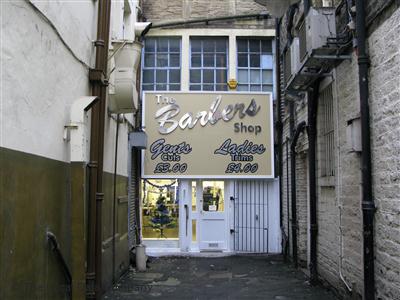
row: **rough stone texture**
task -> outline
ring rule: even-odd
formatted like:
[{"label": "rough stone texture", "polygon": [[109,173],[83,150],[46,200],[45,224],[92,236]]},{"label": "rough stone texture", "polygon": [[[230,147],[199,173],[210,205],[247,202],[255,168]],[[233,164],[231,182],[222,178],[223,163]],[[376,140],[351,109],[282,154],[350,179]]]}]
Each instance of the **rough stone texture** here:
[{"label": "rough stone texture", "polygon": [[141,273],[132,270],[105,295],[104,299],[150,299],[156,297],[160,299],[284,299],[321,299],[330,300],[336,299],[331,293],[320,287],[313,287],[309,285],[304,274],[290,266],[283,263],[279,258],[263,256],[231,256],[229,257],[199,258],[171,257],[152,259],[148,265],[149,269],[145,272]]},{"label": "rough stone texture", "polygon": [[[263,13],[267,11],[266,7],[253,1],[237,0],[163,0],[143,0],[143,11],[146,19],[155,23],[204,18],[224,17],[225,16]],[[254,18],[232,21],[211,22],[207,25],[202,24],[190,25],[186,25],[186,27],[194,27],[199,28],[203,27],[212,28],[248,28],[252,29],[263,28],[274,28],[274,19],[262,19],[258,20]]]},{"label": "rough stone texture", "polygon": [[400,299],[400,176],[400,146],[399,142],[400,130],[400,8],[395,13],[371,34],[368,41],[371,64],[370,69],[370,105],[372,144],[373,172],[373,195],[377,209],[375,216],[375,266],[377,297],[381,299]]},{"label": "rough stone texture", "polygon": [[[400,129],[400,40],[398,33],[400,29],[400,8],[390,16],[391,8],[388,13],[382,14],[387,20],[380,20],[373,26],[368,40],[370,59],[370,111],[372,156],[373,162],[373,195],[377,209],[375,216],[375,261],[376,297],[380,299],[400,299],[400,206],[399,202],[400,188],[400,147],[399,143]],[[347,122],[359,116],[359,101],[357,56],[353,53],[351,61],[345,61],[338,65],[334,72],[335,81],[333,82],[337,123],[335,123],[336,167],[338,171],[335,177],[328,180],[318,177],[319,190],[318,195],[318,270],[320,278],[330,284],[343,296],[348,295],[345,285],[340,278],[340,255],[342,251],[342,273],[345,280],[354,290],[355,296],[363,294],[363,262],[361,194],[361,175],[360,154],[351,151],[346,134]],[[299,187],[304,184],[303,179],[307,171],[297,160],[297,190],[299,225],[301,229],[301,198],[303,193]],[[306,116],[306,107],[297,101],[296,124]],[[307,150],[307,141],[300,136],[297,151]],[[299,234],[299,256],[303,255],[302,234]],[[289,121],[284,121],[284,140],[288,133]],[[286,184],[285,151],[284,147],[284,169],[282,182]],[[371,15],[372,3],[382,3],[386,1],[371,1],[368,8],[369,17]],[[281,38],[281,46],[286,45],[285,34]],[[287,220],[287,212],[283,209],[284,219]],[[288,118],[287,109],[283,117]],[[379,5],[374,8],[376,14]],[[287,192],[283,187],[284,196]],[[340,237],[342,230],[342,244]],[[286,24],[283,18],[282,25]]]}]

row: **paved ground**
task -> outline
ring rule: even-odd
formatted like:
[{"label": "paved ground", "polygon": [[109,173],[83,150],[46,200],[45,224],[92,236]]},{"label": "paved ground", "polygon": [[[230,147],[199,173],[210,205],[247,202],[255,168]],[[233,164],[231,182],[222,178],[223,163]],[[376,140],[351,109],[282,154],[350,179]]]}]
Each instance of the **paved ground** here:
[{"label": "paved ground", "polygon": [[216,299],[220,300],[227,299],[301,299],[330,300],[336,299],[330,292],[321,287],[310,287],[303,273],[284,263],[280,257],[252,256],[230,256],[228,257],[209,258],[193,257],[177,257],[151,258],[147,272],[139,273],[133,269],[121,279],[115,287],[105,295],[103,299]]}]

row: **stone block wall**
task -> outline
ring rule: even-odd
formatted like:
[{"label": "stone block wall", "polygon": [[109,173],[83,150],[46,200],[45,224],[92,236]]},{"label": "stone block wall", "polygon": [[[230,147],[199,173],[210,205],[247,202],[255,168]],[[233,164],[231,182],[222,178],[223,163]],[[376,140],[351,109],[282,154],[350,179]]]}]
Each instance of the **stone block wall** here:
[{"label": "stone block wall", "polygon": [[400,10],[399,8],[369,36],[368,42],[371,65],[370,70],[370,113],[373,176],[373,196],[377,210],[375,216],[375,266],[377,299],[400,299],[400,158],[400,34]]},{"label": "stone block wall", "polygon": [[[367,8],[368,19],[372,20],[375,15],[379,15],[375,23],[369,25],[368,48],[371,63],[369,76],[370,90],[370,116],[373,177],[373,196],[377,209],[375,216],[375,265],[376,299],[399,299],[400,291],[400,163],[400,40],[400,10],[394,2],[382,13],[378,8],[385,7],[387,1],[370,1]],[[318,198],[317,202],[318,220],[318,271],[320,279],[336,289],[341,296],[349,296],[345,281],[352,289],[355,297],[361,297],[363,290],[363,254],[361,192],[361,174],[360,153],[352,151],[346,134],[348,121],[358,117],[360,113],[357,55],[350,51],[351,59],[342,62],[332,71],[335,103],[335,143],[336,175],[330,181],[318,176]],[[298,247],[299,261],[303,260],[307,250],[307,223],[303,223],[308,217],[307,204],[308,200],[307,187],[307,152],[308,146],[307,135],[299,137],[297,150],[296,181],[298,226]],[[284,145],[283,150],[283,223],[285,231],[287,219],[291,217],[291,211],[287,216],[286,203],[286,154]],[[307,118],[306,102],[296,101],[295,126],[302,120]],[[289,135],[288,109],[283,109],[283,142]],[[285,16],[282,20],[281,50],[286,44],[285,26],[287,22]],[[322,163],[319,159],[317,166]],[[375,8],[371,3],[377,4]]]}]

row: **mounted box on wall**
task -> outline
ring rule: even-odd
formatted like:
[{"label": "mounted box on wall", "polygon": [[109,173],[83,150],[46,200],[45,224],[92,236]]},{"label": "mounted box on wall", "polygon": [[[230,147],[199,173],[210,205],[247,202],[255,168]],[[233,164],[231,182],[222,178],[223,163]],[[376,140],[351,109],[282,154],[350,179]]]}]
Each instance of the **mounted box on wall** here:
[{"label": "mounted box on wall", "polygon": [[112,41],[113,48],[110,59],[112,73],[110,75],[110,85],[109,92],[110,96],[109,103],[109,110],[113,113],[131,113],[138,109],[138,93],[136,87],[136,74],[140,59],[142,47],[141,43],[134,41],[128,41],[125,40],[121,41]]},{"label": "mounted box on wall", "polygon": [[356,117],[358,118],[354,118],[347,121],[347,126],[346,130],[348,149],[349,147],[350,152],[360,152],[362,151],[361,132],[361,122],[360,117]]},{"label": "mounted box on wall", "polygon": [[129,133],[129,143],[131,147],[134,147],[140,149],[146,149],[147,147],[147,134],[143,131],[139,129],[138,131],[133,132]]}]

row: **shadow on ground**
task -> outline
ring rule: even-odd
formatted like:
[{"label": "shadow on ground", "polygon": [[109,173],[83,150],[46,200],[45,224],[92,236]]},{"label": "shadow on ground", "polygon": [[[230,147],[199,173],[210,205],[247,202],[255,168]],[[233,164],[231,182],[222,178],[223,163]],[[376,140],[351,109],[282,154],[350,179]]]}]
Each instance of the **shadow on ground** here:
[{"label": "shadow on ground", "polygon": [[147,271],[142,273],[137,272],[133,269],[129,272],[109,291],[105,295],[103,299],[218,299],[300,299],[330,300],[336,299],[332,293],[320,286],[310,286],[304,274],[291,266],[284,263],[280,257],[260,256],[230,256],[228,257],[209,258],[193,257],[168,257],[151,259]]}]

